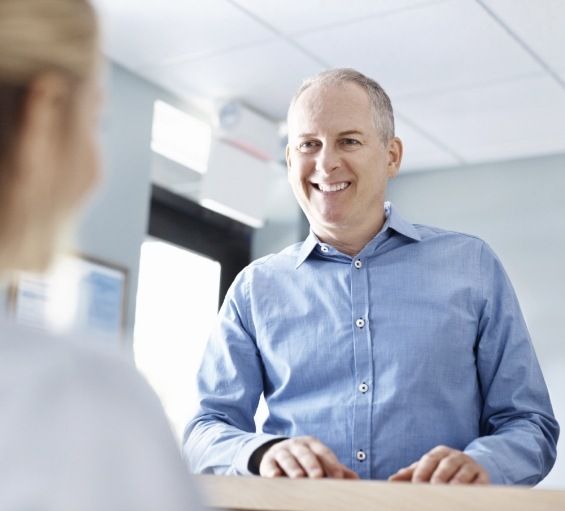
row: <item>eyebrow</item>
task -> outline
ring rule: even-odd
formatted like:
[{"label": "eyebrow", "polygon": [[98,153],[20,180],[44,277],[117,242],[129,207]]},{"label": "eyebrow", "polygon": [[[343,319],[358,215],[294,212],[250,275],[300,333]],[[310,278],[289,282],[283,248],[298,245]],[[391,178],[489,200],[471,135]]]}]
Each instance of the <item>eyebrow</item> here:
[{"label": "eyebrow", "polygon": [[[353,129],[352,130],[348,130],[344,131],[338,133],[338,137],[340,137],[350,135],[363,135],[363,132]],[[308,138],[314,137],[318,136],[314,133],[302,133],[298,135],[298,138]]]},{"label": "eyebrow", "polygon": [[361,131],[357,130],[348,130],[339,133],[338,136],[357,135],[363,135],[363,133]]}]

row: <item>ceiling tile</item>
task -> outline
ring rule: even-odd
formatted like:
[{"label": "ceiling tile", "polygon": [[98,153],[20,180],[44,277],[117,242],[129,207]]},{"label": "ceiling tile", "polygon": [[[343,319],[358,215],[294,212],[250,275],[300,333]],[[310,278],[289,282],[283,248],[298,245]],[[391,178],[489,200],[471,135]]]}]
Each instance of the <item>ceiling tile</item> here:
[{"label": "ceiling tile", "polygon": [[565,91],[553,80],[545,75],[539,75],[501,84],[461,91],[415,98],[407,98],[397,101],[397,108],[438,140],[452,149],[466,161],[471,162],[516,158],[561,152],[565,152]]},{"label": "ceiling tile", "polygon": [[457,0],[429,5],[414,9],[401,11],[382,18],[376,18],[297,37],[298,42],[333,66],[340,67],[354,67],[376,79],[395,96],[406,94],[463,88],[477,84],[482,84],[541,71],[539,64],[513,40],[478,4],[470,0]]},{"label": "ceiling tile", "polygon": [[459,165],[460,161],[443,149],[439,147],[423,135],[397,117],[395,123],[395,129],[396,135],[402,140],[404,149],[401,169],[401,173],[411,172],[419,170],[431,169],[455,166]]},{"label": "ceiling tile", "polygon": [[561,71],[565,80],[565,0],[484,0],[485,4],[528,46],[547,64],[556,71]]},{"label": "ceiling tile", "polygon": [[284,120],[289,102],[295,91],[305,77],[319,72],[321,68],[316,63],[292,46],[281,40],[251,47],[212,57],[164,67],[143,70],[145,77],[175,92],[182,97],[193,92],[214,99],[239,99],[276,120]]},{"label": "ceiling tile", "polygon": [[378,16],[425,4],[436,3],[443,0],[353,0],[302,0],[298,2],[282,2],[278,0],[234,0],[239,5],[278,30],[287,34],[294,34],[330,26],[342,24],[357,20],[361,20],[371,17]]},{"label": "ceiling tile", "polygon": [[230,49],[258,43],[276,37],[267,29],[237,8],[224,0],[210,0],[203,5],[202,1],[194,0],[93,0],[100,14],[102,22],[104,51],[113,59],[131,69],[135,70],[152,65],[161,65],[181,59],[185,60],[207,56]]},{"label": "ceiling tile", "polygon": [[[184,98],[239,99],[274,119],[284,119],[290,97],[303,79],[321,70],[320,65],[239,8],[236,3],[284,33],[333,66],[355,67],[380,81],[392,98],[395,110],[430,134],[429,138],[398,119],[398,133],[406,144],[403,171],[457,165],[456,154],[466,161],[512,158],[565,151],[562,120],[565,116],[565,91],[545,75],[542,68],[475,0],[303,0],[291,3],[272,0],[211,0],[205,3],[195,0],[93,0],[102,15],[106,53],[115,61]],[[565,80],[565,0],[484,0],[490,9]]]}]

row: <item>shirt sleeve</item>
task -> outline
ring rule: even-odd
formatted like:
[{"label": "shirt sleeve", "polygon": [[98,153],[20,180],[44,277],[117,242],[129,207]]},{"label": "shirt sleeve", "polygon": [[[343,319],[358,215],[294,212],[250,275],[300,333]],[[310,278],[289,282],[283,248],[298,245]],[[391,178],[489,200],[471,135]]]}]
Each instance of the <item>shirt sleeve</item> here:
[{"label": "shirt sleeve", "polygon": [[275,435],[256,433],[254,417],[263,388],[264,369],[256,342],[253,328],[248,313],[248,295],[244,270],[233,283],[220,310],[216,325],[209,339],[200,368],[197,381],[200,403],[199,411],[188,425],[185,432],[184,453],[190,467],[196,473],[230,474],[251,475],[249,461],[255,450],[264,444],[280,437]]},{"label": "shirt sleeve", "polygon": [[476,348],[476,359],[479,381],[483,399],[483,408],[481,416],[481,436],[470,443],[464,450],[488,471],[492,484],[517,484],[534,485],[543,479],[555,462],[559,426],[554,416],[547,388],[514,290],[499,260],[487,244],[482,244],[480,260],[480,272],[481,294],[479,301],[479,311],[480,315]]}]

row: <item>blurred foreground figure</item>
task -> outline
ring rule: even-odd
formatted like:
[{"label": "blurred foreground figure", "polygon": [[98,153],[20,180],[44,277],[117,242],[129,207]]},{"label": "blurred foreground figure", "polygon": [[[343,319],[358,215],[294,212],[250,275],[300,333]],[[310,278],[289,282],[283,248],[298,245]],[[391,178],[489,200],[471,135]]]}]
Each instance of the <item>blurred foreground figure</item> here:
[{"label": "blurred foreground figure", "polygon": [[[158,399],[130,364],[87,346],[84,339],[53,339],[14,325],[0,324],[0,510],[83,511],[193,510],[198,507],[189,485],[188,476]],[[99,107],[97,30],[94,13],[86,0],[0,0],[0,277],[4,279],[19,270],[43,271],[50,263],[63,225],[97,180],[99,166],[96,139],[96,121]]]}]

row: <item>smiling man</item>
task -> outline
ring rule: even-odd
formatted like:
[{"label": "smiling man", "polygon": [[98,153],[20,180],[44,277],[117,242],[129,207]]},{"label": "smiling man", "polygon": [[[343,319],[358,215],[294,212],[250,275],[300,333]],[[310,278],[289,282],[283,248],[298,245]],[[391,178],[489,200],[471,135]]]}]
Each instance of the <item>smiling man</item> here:
[{"label": "smiling man", "polygon": [[[276,476],[384,479],[419,482],[478,484],[536,484],[548,473],[554,463],[559,429],[515,293],[498,259],[487,245],[476,237],[407,222],[385,199],[386,183],[399,172],[403,144],[394,135],[393,111],[388,96],[377,83],[352,69],[326,71],[306,81],[294,96],[289,111],[288,177],[296,198],[310,222],[311,232],[305,241],[252,263],[239,275],[229,291],[208,344],[199,375],[200,411],[186,428],[185,455],[196,472]],[[270,411],[261,433],[256,433],[253,418],[262,392]]]}]

